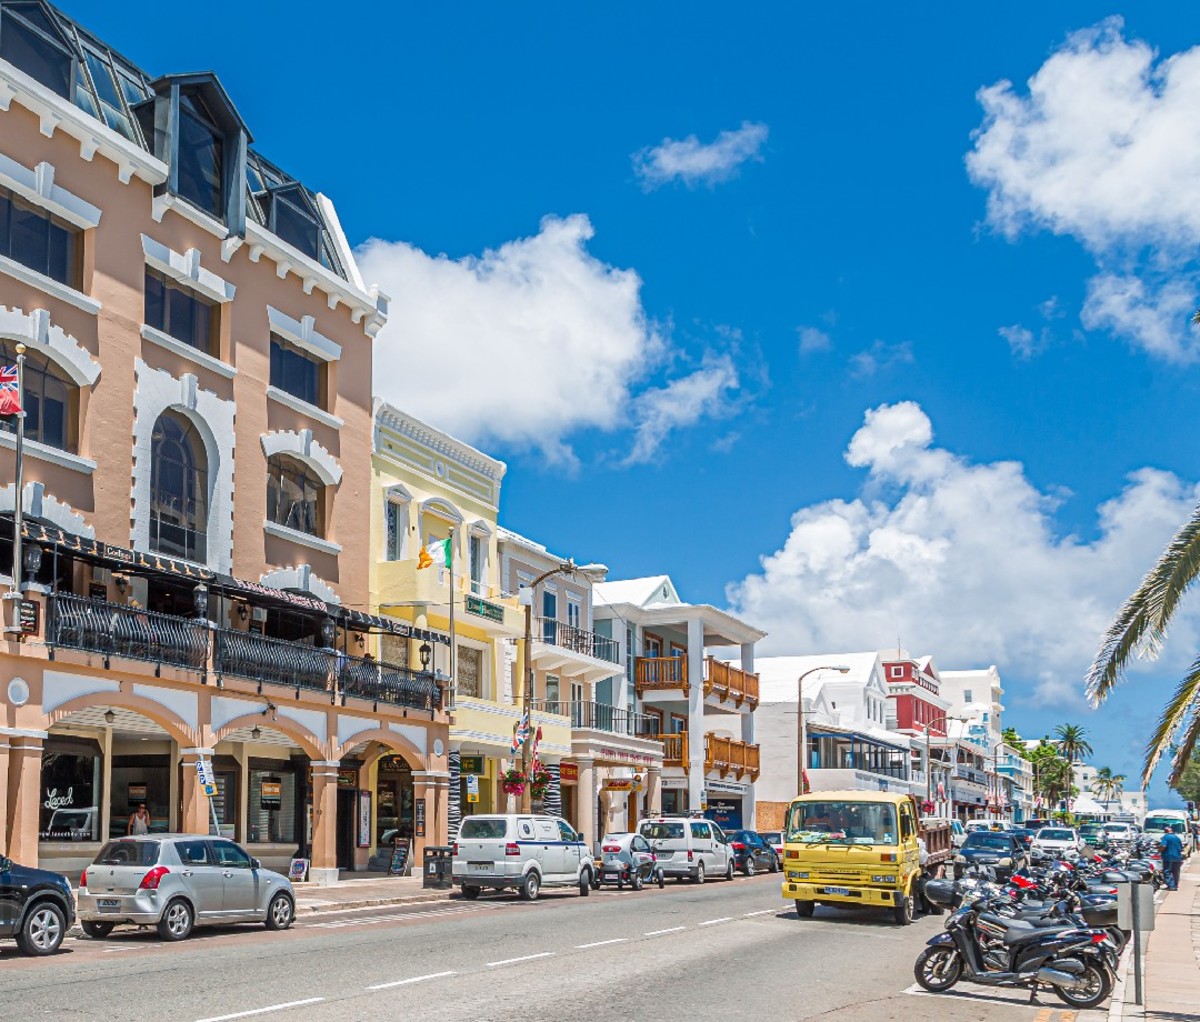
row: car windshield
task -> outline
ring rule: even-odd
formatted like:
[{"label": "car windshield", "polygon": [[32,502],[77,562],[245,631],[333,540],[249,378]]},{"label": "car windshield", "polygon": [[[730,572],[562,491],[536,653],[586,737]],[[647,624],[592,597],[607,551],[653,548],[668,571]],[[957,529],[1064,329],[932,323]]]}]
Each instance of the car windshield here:
[{"label": "car windshield", "polygon": [[502,839],[506,837],[507,831],[507,823],[506,819],[468,818],[462,822],[459,836],[460,840],[483,839]]},{"label": "car windshield", "polygon": [[773,831],[771,832],[762,832],[760,836],[769,843],[777,844],[782,842],[782,833]]},{"label": "car windshield", "polygon": [[1058,829],[1044,828],[1038,835],[1040,840],[1045,841],[1070,841],[1074,840],[1074,835],[1072,831],[1063,829]]},{"label": "car windshield", "polygon": [[967,837],[964,848],[982,848],[996,850],[1011,850],[1012,842],[1010,837],[998,833],[974,832]]},{"label": "car windshield", "polygon": [[602,844],[620,844],[629,839],[632,835],[625,832],[619,832],[605,835],[602,840]]},{"label": "car windshield", "polygon": [[868,845],[878,844],[891,845],[897,842],[895,807],[889,803],[860,802],[831,800],[799,803],[791,807],[786,833],[787,842]]},{"label": "car windshield", "polygon": [[649,840],[684,839],[684,827],[682,823],[653,822],[643,824],[640,829],[641,835]]},{"label": "car windshield", "polygon": [[159,841],[112,841],[104,846],[94,861],[96,865],[115,866],[148,866],[157,863],[159,855]]}]

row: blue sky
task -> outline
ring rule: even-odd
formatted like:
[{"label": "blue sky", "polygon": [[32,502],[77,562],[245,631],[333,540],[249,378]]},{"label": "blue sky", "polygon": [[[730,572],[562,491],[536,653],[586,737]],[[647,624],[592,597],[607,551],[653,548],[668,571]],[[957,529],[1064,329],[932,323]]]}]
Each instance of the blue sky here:
[{"label": "blue sky", "polygon": [[1009,721],[1035,735],[1066,718],[1088,725],[1114,768],[1133,774],[1150,722],[1200,634],[1194,608],[1179,624],[1163,657],[1098,714],[1082,708],[1078,686],[1100,630],[1195,500],[1200,347],[1186,317],[1199,302],[1200,147],[1194,136],[1200,11],[1184,2],[1121,9],[1099,4],[895,5],[610,5],[591,13],[558,4],[356,7],[340,23],[325,5],[237,5],[216,0],[202,14],[179,5],[156,12],[153,33],[135,8],[79,2],[67,11],[152,72],[216,69],[267,156],[333,200],[365,264],[396,298],[378,373],[385,396],[509,462],[503,516],[511,527],[621,576],[670,572],[685,598],[729,606],[771,629],[770,652],[796,654],[903,644],[952,668],[998,664],[1009,690]]}]

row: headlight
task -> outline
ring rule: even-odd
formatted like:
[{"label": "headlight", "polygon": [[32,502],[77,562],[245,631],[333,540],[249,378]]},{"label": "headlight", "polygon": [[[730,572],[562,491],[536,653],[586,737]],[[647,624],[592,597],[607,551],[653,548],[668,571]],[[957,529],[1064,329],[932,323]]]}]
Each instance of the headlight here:
[{"label": "headlight", "polygon": [[954,861],[955,863],[964,864],[968,861],[966,857],[960,854],[955,856]]},{"label": "headlight", "polygon": [[1012,864],[1012,859],[1009,857],[1003,857],[998,860],[997,865],[1004,867],[1010,867]]}]

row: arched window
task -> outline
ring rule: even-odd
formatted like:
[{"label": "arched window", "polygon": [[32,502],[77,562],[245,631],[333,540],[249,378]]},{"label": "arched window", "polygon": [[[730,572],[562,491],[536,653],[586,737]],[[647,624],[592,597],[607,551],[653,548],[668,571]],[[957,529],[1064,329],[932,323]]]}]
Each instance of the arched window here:
[{"label": "arched window", "polygon": [[[76,429],[78,388],[57,365],[35,352],[26,352],[24,367],[24,383],[25,437],[71,453],[76,453],[77,442]],[[16,341],[0,341],[0,364],[8,366],[16,364]],[[0,429],[10,432],[16,431],[16,417],[0,417]]]},{"label": "arched window", "polygon": [[204,444],[193,423],[178,413],[167,411],[156,422],[152,436],[152,466],[150,512],[150,547],[153,551],[201,562],[207,560],[208,500],[208,467]]},{"label": "arched window", "polygon": [[268,457],[267,504],[267,519],[274,524],[323,538],[324,530],[323,496],[324,484],[311,467],[296,458],[281,454]]}]

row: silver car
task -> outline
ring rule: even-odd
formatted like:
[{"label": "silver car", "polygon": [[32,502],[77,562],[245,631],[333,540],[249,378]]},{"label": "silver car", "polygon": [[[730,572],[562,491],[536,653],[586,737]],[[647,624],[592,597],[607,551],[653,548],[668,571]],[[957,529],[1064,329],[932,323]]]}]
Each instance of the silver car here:
[{"label": "silver car", "polygon": [[264,867],[234,842],[211,835],[157,834],[116,839],[107,843],[81,877],[78,895],[78,917],[85,933],[94,938],[106,938],[118,924],[154,925],[163,940],[177,941],[185,939],[196,925],[256,922],[276,931],[290,927],[295,915],[295,894],[289,879]]}]

